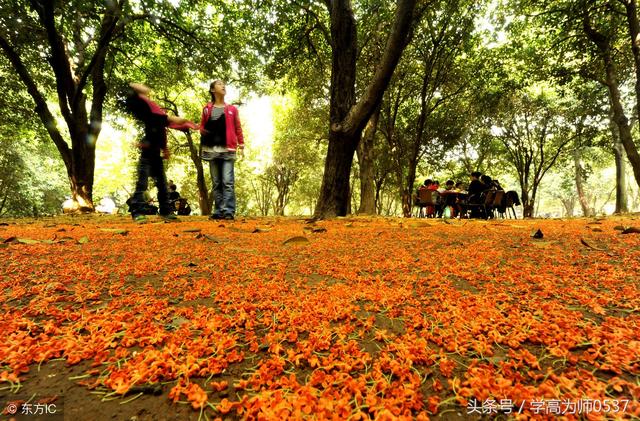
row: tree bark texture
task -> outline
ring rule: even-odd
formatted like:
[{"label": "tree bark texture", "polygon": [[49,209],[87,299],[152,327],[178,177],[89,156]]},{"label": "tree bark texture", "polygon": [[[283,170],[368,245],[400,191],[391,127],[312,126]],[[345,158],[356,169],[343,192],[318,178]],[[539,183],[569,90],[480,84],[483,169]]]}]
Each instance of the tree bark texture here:
[{"label": "tree bark texture", "polygon": [[573,155],[575,175],[575,183],[579,202],[584,216],[587,217],[593,216],[592,210],[589,206],[588,200],[585,193],[584,188],[584,179],[583,174],[584,170],[582,166],[582,159],[580,150],[576,147],[573,151]]},{"label": "tree bark texture", "polygon": [[610,115],[609,126],[612,138],[612,149],[614,156],[616,171],[616,196],[615,213],[624,213],[628,212],[628,204],[625,161],[625,155],[624,148],[620,140],[619,130],[614,121],[613,111],[611,108]]},{"label": "tree bark texture", "polygon": [[378,109],[371,117],[366,127],[361,141],[356,150],[359,164],[360,174],[360,205],[358,210],[358,214],[365,214],[372,215],[376,214],[376,209],[375,205],[376,195],[374,183],[374,152],[375,138],[380,110]]},{"label": "tree bark texture", "polygon": [[364,127],[380,103],[384,92],[409,38],[416,0],[401,0],[397,2],[396,14],[392,31],[388,39],[385,51],[376,70],[361,99],[356,104],[355,89],[357,52],[358,48],[356,23],[350,0],[335,0],[326,3],[329,10],[331,21],[331,37],[332,59],[329,142],[320,194],[314,215],[315,218],[327,218],[346,215],[349,206],[350,192],[349,188],[351,164]]},{"label": "tree bark texture", "polygon": [[628,119],[625,114],[619,89],[619,85],[616,74],[616,66],[614,61],[611,43],[611,39],[594,29],[591,24],[587,10],[583,22],[583,28],[588,38],[597,47],[605,67],[605,85],[607,86],[613,114],[613,120],[617,126],[620,140],[624,148],[632,168],[636,182],[640,187],[640,156],[633,140]]},{"label": "tree bark texture", "polygon": [[190,153],[190,157],[196,169],[196,180],[198,192],[198,201],[202,216],[211,214],[211,203],[209,199],[209,191],[206,184],[206,177],[205,179],[204,169],[201,158],[201,146],[199,143],[197,149],[194,142],[192,134],[186,131],[185,135],[188,143]]}]

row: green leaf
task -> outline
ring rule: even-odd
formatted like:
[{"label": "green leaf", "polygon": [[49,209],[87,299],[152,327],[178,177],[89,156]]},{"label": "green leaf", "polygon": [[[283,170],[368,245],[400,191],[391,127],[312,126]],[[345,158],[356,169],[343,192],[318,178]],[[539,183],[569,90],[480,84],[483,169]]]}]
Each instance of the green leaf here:
[{"label": "green leaf", "polygon": [[128,234],[129,232],[129,231],[124,229],[106,228],[102,228],[99,230],[106,232],[114,233],[115,234],[119,234],[124,236]]}]

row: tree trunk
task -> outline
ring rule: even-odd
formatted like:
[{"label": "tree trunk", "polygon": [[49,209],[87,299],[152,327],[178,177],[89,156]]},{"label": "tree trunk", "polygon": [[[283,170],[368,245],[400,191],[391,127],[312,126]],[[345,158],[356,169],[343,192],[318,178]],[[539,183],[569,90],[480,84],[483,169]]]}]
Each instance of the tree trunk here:
[{"label": "tree trunk", "polygon": [[623,147],[621,143],[616,143],[613,148],[615,158],[616,172],[616,196],[615,213],[619,214],[622,213],[626,213],[629,211],[626,184],[626,167]]},{"label": "tree trunk", "polygon": [[584,192],[583,177],[583,171],[581,155],[579,148],[575,148],[573,151],[573,155],[575,171],[575,181],[578,198],[584,216],[587,217],[593,216],[586,197]]},{"label": "tree trunk", "polygon": [[568,217],[572,217],[574,216],[574,212],[575,202],[574,198],[566,198],[564,199],[560,199],[562,204],[565,209],[565,216]]},{"label": "tree trunk", "polygon": [[357,27],[350,0],[334,0],[326,3],[330,13],[332,59],[329,144],[320,194],[314,217],[323,218],[346,215],[349,205],[349,189],[351,164],[364,127],[379,106],[393,73],[410,37],[416,0],[398,0],[394,22],[383,54],[373,76],[359,101],[355,98],[356,66],[358,49],[357,36]]},{"label": "tree trunk", "polygon": [[626,172],[625,163],[624,148],[621,142],[618,129],[614,121],[612,108],[610,114],[609,127],[611,132],[613,143],[612,147],[616,169],[616,196],[615,213],[618,214],[628,212],[628,203],[626,183]]},{"label": "tree trunk", "polygon": [[365,214],[374,215],[376,212],[376,195],[374,183],[374,152],[375,136],[380,112],[379,108],[371,117],[365,130],[361,141],[356,150],[359,164],[360,174],[360,205],[358,210],[358,214]]},{"label": "tree trunk", "polygon": [[523,218],[532,217],[534,212],[534,203],[533,198],[530,198],[527,184],[521,184],[521,198],[523,209]]},{"label": "tree trunk", "polygon": [[637,5],[635,0],[622,1],[625,7],[627,21],[631,43],[631,48],[634,61],[635,74],[636,78],[635,83],[636,105],[636,112],[639,119],[640,119],[640,23],[637,14]]},{"label": "tree trunk", "polygon": [[[76,210],[82,212],[90,212],[94,211],[93,198],[94,171],[95,167],[95,143],[75,141],[73,150],[71,150],[73,159],[72,158],[71,166],[67,166],[67,172],[69,177],[72,199],[76,205]],[[79,133],[80,136],[86,139],[86,131]]]},{"label": "tree trunk", "polygon": [[407,218],[411,217],[411,213],[413,204],[412,202],[417,169],[417,160],[412,159],[408,163],[408,171],[406,179],[406,183],[403,187],[401,192],[402,202],[402,206],[403,216]]},{"label": "tree trunk", "polygon": [[620,94],[614,72],[613,66],[607,66],[607,80],[614,113],[614,120],[619,129],[619,137],[632,167],[636,182],[640,187],[640,156],[633,140],[631,132],[631,128],[629,124],[623,108]]},{"label": "tree trunk", "polygon": [[619,86],[616,74],[616,66],[613,57],[610,37],[596,31],[591,25],[587,11],[584,18],[583,27],[590,40],[598,47],[600,54],[605,66],[606,81],[605,83],[608,89],[615,124],[617,125],[619,132],[619,136],[633,170],[636,182],[640,187],[640,156],[633,140],[629,123],[623,108]]},{"label": "tree trunk", "polygon": [[350,175],[353,158],[357,143],[359,139],[347,136],[342,133],[332,131],[329,136],[329,144],[321,189],[320,197],[317,203],[315,213],[316,217],[325,217],[346,216],[348,209],[349,199]]},{"label": "tree trunk", "polygon": [[190,132],[185,132],[190,152],[190,157],[196,169],[196,180],[198,191],[198,201],[202,216],[211,214],[211,203],[209,199],[209,192],[206,183],[206,179],[204,173],[204,169],[200,158],[201,154],[201,145],[199,144],[197,149],[194,143],[192,135]]},{"label": "tree trunk", "polygon": [[536,199],[537,187],[534,183],[534,185],[531,191],[530,195],[528,195],[528,203],[525,205],[523,202],[523,208],[527,211],[528,211],[525,215],[525,217],[529,217],[533,218],[535,214],[537,214],[535,211]]}]

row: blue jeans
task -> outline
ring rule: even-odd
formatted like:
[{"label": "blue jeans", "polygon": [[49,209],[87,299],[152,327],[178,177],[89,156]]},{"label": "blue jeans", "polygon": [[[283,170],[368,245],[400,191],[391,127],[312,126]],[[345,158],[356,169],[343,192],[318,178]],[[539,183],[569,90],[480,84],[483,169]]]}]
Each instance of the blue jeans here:
[{"label": "blue jeans", "polygon": [[171,213],[171,209],[168,197],[167,185],[163,165],[163,160],[158,151],[154,154],[150,153],[142,153],[138,164],[137,173],[137,179],[135,191],[132,200],[131,209],[132,217],[144,213],[143,208],[148,205],[143,197],[148,188],[148,178],[152,177],[158,190],[159,214],[164,215]]},{"label": "blue jeans", "polygon": [[209,162],[210,166],[210,171],[213,185],[214,207],[212,215],[217,217],[234,216],[236,208],[236,200],[234,186],[235,179],[234,176],[234,164],[236,157],[236,152],[225,152],[219,154]]}]

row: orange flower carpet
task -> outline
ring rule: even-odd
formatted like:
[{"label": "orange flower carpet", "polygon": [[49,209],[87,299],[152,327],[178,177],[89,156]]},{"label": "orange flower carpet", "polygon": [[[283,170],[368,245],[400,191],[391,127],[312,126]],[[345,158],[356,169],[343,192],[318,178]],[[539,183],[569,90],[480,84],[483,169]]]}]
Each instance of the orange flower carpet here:
[{"label": "orange flower carpet", "polygon": [[126,217],[75,216],[36,220],[12,220],[0,224],[0,304],[0,401],[5,419],[47,413],[75,420],[334,419],[338,420],[449,419],[632,419],[640,415],[640,221],[636,217],[554,220],[449,221],[358,217],[314,222],[290,218],[248,219],[219,223],[195,216],[170,225],[152,217],[149,224],[136,225]]}]

